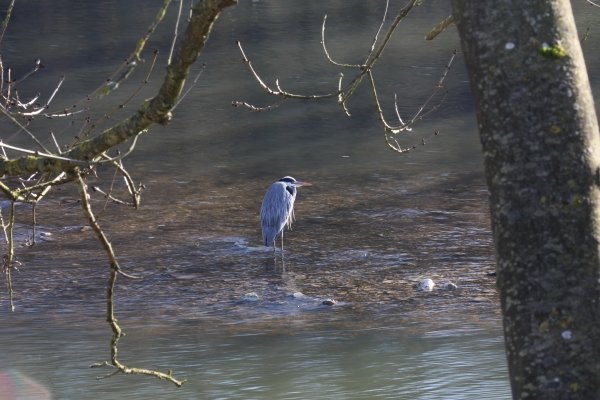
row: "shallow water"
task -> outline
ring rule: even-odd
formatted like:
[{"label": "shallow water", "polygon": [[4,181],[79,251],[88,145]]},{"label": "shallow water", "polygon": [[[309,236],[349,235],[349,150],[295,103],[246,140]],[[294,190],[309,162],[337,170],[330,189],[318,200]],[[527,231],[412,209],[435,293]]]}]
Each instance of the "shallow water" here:
[{"label": "shallow water", "polygon": [[[20,271],[13,273],[16,312],[9,313],[6,295],[0,298],[3,342],[0,346],[0,376],[18,382],[36,382],[54,398],[113,397],[140,398],[253,398],[302,399],[306,398],[499,399],[510,398],[495,278],[487,276],[494,266],[487,197],[466,74],[459,54],[444,84],[450,93],[440,109],[399,139],[405,148],[440,130],[440,134],[410,153],[401,156],[386,149],[367,86],[361,86],[348,106],[353,117],[345,117],[336,102],[288,102],[273,112],[259,114],[230,106],[231,101],[247,101],[263,107],[276,102],[256,85],[240,56],[234,40],[240,40],[258,73],[272,86],[277,77],[288,91],[322,94],[336,89],[338,70],[327,63],[320,46],[322,17],[327,14],[327,45],[332,57],[348,62],[363,59],[383,12],[383,3],[315,2],[267,2],[245,2],[226,11],[216,24],[200,61],[208,66],[167,127],[154,127],[139,139],[135,152],[123,162],[133,177],[147,186],[138,212],[111,203],[100,222],[114,246],[124,271],[146,277],[140,280],[117,279],[116,316],[127,335],[119,343],[119,359],[128,366],[173,371],[175,377],[189,380],[181,389],[149,377],[117,376],[96,382],[95,378],[111,371],[87,367],[109,358],[110,329],[105,321],[106,258],[91,230],[87,229],[72,186],[66,186],[38,206],[38,245],[19,249]],[[98,3],[17,3],[1,51],[3,63],[27,71],[33,58],[41,58],[46,68],[25,82],[20,91],[50,93],[61,75],[68,76],[54,106],[60,110],[95,89],[125,58],[155,15],[161,2],[107,2]],[[458,42],[454,27],[424,46],[422,35],[450,13],[449,5],[425,2],[403,22],[375,74],[387,119],[393,117],[393,94],[397,92],[402,116],[412,114],[430,94]],[[287,174],[315,185],[298,191],[294,229],[285,234],[284,260],[261,246],[258,210],[268,185]],[[136,90],[148,69],[145,63],[113,95],[90,102],[90,115],[97,119]],[[176,2],[148,45],[147,60],[154,47],[168,55]],[[84,117],[78,117],[72,129],[66,120],[36,121],[37,132],[53,129],[61,143],[71,141]],[[117,116],[126,117],[142,99],[152,96],[162,77],[166,55],[138,99]],[[21,243],[31,231],[29,207],[19,206],[16,235]],[[596,94],[600,83],[600,58],[589,50],[586,59]],[[106,168],[88,182],[107,190],[114,172]],[[576,4],[581,30],[599,20]],[[416,291],[416,284],[427,277],[437,283],[432,292]],[[104,198],[92,192],[94,211],[101,210]],[[123,181],[115,182],[115,196],[126,198]],[[598,38],[591,35],[583,50],[598,48]],[[2,139],[17,131],[2,121]],[[247,293],[255,293],[260,301],[239,301]],[[403,4],[391,3],[388,22]],[[441,289],[446,281],[458,285],[456,292]],[[28,144],[22,133],[10,143]],[[336,300],[335,306],[322,305],[325,299]]]}]

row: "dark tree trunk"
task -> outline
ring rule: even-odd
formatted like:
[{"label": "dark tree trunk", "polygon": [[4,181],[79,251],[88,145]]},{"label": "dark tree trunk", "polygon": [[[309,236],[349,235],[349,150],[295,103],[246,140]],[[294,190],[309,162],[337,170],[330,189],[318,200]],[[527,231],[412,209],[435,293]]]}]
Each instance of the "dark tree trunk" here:
[{"label": "dark tree trunk", "polygon": [[600,142],[598,124],[584,61],[569,1],[479,0],[452,0],[455,22],[458,28],[475,104],[489,190],[492,225],[496,249],[498,280],[503,316],[505,340],[513,398],[572,399],[600,399],[599,239],[599,216]]}]

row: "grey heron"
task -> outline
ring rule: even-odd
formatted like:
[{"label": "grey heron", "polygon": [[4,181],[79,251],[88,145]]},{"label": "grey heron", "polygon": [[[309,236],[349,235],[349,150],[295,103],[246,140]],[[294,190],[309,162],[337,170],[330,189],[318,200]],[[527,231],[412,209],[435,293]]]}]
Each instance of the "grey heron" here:
[{"label": "grey heron", "polygon": [[293,208],[297,190],[296,187],[303,186],[312,186],[312,183],[296,181],[293,177],[285,176],[270,186],[264,197],[261,208],[261,224],[263,241],[266,248],[272,245],[275,250],[275,239],[280,235],[282,242],[282,252],[283,250],[283,228],[287,225],[289,229],[294,218]]}]

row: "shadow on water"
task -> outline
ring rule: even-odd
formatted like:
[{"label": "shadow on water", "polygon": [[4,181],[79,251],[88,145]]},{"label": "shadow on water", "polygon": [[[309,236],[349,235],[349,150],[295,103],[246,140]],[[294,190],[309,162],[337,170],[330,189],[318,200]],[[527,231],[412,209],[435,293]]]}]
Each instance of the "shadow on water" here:
[{"label": "shadow on water", "polygon": [[[359,88],[349,105],[352,118],[345,117],[336,103],[287,103],[273,112],[257,114],[229,106],[232,101],[248,101],[263,107],[274,102],[255,84],[240,57],[234,40],[241,40],[257,71],[271,84],[277,77],[286,90],[305,93],[325,93],[337,87],[338,71],[326,62],[319,42],[323,15],[328,14],[328,49],[333,57],[344,62],[363,59],[385,4],[335,1],[260,1],[244,2],[226,11],[216,24],[200,61],[209,64],[197,86],[178,109],[169,127],[152,127],[124,163],[133,177],[147,186],[138,212],[111,204],[100,221],[125,271],[147,277],[136,282],[119,276],[116,289],[116,316],[127,335],[120,342],[119,358],[127,365],[168,370],[189,381],[180,389],[148,377],[119,376],[99,381],[92,379],[104,372],[87,368],[109,357],[110,330],[105,321],[107,260],[91,229],[86,228],[73,186],[57,191],[38,207],[38,245],[18,250],[21,270],[13,274],[17,312],[9,313],[5,297],[0,298],[2,345],[0,379],[26,383],[57,398],[115,397],[132,398],[330,399],[359,398],[440,399],[509,398],[496,280],[487,276],[494,266],[487,197],[467,77],[460,54],[444,83],[450,93],[441,109],[398,139],[407,147],[439,130],[442,134],[415,151],[401,156],[386,149],[367,86]],[[15,71],[29,70],[32,59],[41,58],[46,68],[20,85],[19,93],[51,93],[61,75],[68,76],[56,101],[57,110],[75,103],[114,71],[152,21],[161,3],[144,1],[91,3],[68,1],[58,4],[17,2],[1,49],[3,62]],[[400,113],[410,116],[428,96],[458,42],[454,27],[424,47],[422,36],[450,13],[449,4],[423,3],[402,25],[375,73],[385,114],[393,116],[393,93],[398,93]],[[261,243],[259,216],[261,199],[269,185],[286,174],[315,184],[299,190],[296,206],[297,221],[285,238],[285,271]],[[144,65],[115,94],[91,103],[89,114],[94,121],[136,90],[146,71]],[[170,12],[147,46],[168,55],[174,14]],[[36,121],[38,132],[53,130],[60,142],[70,142],[74,134],[60,121]],[[30,227],[28,206],[20,206],[16,229],[17,241],[22,244]],[[599,88],[599,53],[585,53],[593,90]],[[140,98],[153,97],[165,64],[161,58]],[[114,173],[106,168],[88,182],[106,189]],[[597,19],[574,3],[583,26],[595,26]],[[416,290],[416,283],[429,277],[437,285],[429,292]],[[92,192],[92,206],[98,211],[105,200]],[[585,46],[598,49],[598,37],[591,34]],[[114,194],[123,198],[124,183],[117,181]],[[28,145],[27,138],[19,136],[11,144]],[[457,290],[443,290],[446,282],[457,284]],[[337,301],[331,306],[322,304],[327,298]]]}]

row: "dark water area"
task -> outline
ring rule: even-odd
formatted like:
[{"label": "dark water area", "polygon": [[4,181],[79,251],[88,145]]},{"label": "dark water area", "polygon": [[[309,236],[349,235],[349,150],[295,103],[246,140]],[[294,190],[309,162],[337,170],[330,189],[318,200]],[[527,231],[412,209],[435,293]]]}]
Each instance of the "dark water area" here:
[{"label": "dark water area", "polygon": [[[348,104],[351,117],[346,117],[335,101],[290,101],[264,114],[230,106],[232,101],[245,101],[262,107],[277,103],[257,85],[243,61],[235,42],[239,39],[258,74],[272,88],[277,78],[283,89],[301,94],[322,94],[336,91],[340,69],[328,64],[320,44],[323,15],[327,15],[326,42],[330,55],[339,62],[359,62],[364,59],[385,8],[385,2],[246,1],[223,12],[191,76],[208,64],[196,86],[174,112],[173,122],[165,127],[153,126],[123,163],[134,179],[146,185],[139,211],[110,203],[99,223],[113,244],[123,271],[147,277],[136,281],[119,277],[116,288],[116,316],[127,335],[119,342],[119,359],[128,366],[172,371],[175,377],[189,380],[181,389],[149,377],[121,375],[98,381],[94,378],[112,371],[89,369],[90,364],[109,359],[110,326],[105,322],[108,264],[104,252],[83,217],[73,184],[56,191],[38,206],[38,245],[16,250],[22,265],[13,275],[15,313],[10,313],[6,291],[1,297],[0,382],[10,381],[22,393],[46,393],[52,398],[69,398],[358,399],[383,398],[416,399],[501,399],[510,398],[498,297],[493,276],[494,256],[485,183],[472,102],[460,52],[443,84],[449,93],[440,109],[396,139],[406,148],[439,131],[427,144],[401,156],[386,148],[368,85],[364,81]],[[19,85],[21,97],[41,92],[45,101],[63,75],[67,77],[51,108],[67,108],[97,88],[126,58],[159,10],[162,1],[53,2],[17,0],[0,52],[3,64],[24,74],[38,57],[46,67]],[[394,121],[394,92],[403,119],[415,112],[430,95],[459,41],[454,27],[429,43],[422,36],[451,12],[448,2],[425,1],[402,22],[374,73],[386,119]],[[294,229],[285,233],[284,263],[261,243],[259,209],[266,188],[285,174],[314,184],[298,191]],[[70,142],[88,116],[95,121],[135,92],[149,69],[146,61],[111,95],[88,102],[89,112],[70,119],[37,119],[30,128],[44,140],[51,129],[61,144]],[[143,100],[153,96],[161,82],[179,3],[173,3],[141,56],[149,61],[155,48],[161,52],[154,73],[137,98],[111,119],[113,123],[130,115]],[[596,100],[600,89],[600,37],[591,33],[583,47]],[[600,16],[583,3],[573,3],[580,32],[599,24]],[[0,137],[11,144],[32,147],[29,139],[6,121],[0,121]],[[18,206],[16,235],[21,244],[31,230],[29,206]],[[87,182],[107,191],[115,171],[106,166]],[[432,279],[436,285],[429,293],[414,288],[422,279]],[[120,179],[115,182],[115,197],[127,198],[125,184]],[[97,214],[105,202],[99,193],[92,193],[92,206]],[[404,4],[391,1],[388,22]],[[458,285],[457,291],[442,290],[447,281]],[[260,301],[239,301],[254,292]],[[335,306],[322,305],[325,299],[336,300]],[[347,83],[353,70],[342,70]],[[6,219],[7,202],[0,203]]]}]

